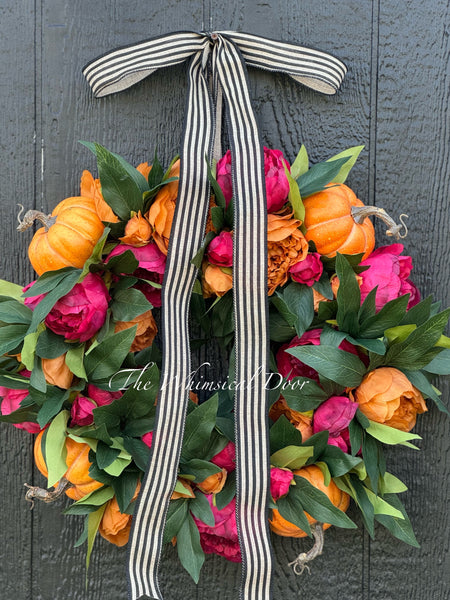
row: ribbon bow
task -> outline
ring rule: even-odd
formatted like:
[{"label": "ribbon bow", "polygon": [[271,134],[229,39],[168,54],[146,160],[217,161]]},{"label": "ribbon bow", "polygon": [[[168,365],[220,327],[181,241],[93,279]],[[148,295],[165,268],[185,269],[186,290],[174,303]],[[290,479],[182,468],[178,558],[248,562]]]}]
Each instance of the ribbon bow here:
[{"label": "ribbon bow", "polygon": [[129,600],[136,600],[145,596],[162,600],[158,579],[158,572],[164,524],[171,495],[176,482],[188,397],[185,387],[190,371],[188,319],[189,300],[198,271],[190,262],[202,244],[209,204],[209,187],[206,156],[211,157],[215,138],[220,137],[221,118],[216,121],[224,99],[233,163],[234,221],[233,279],[236,369],[235,420],[237,463],[237,520],[242,559],[241,599],[246,600],[268,600],[271,595],[270,587],[272,558],[266,510],[270,484],[270,470],[265,380],[268,365],[266,196],[265,191],[264,158],[258,129],[250,98],[246,64],[276,72],[283,72],[312,89],[328,94],[337,92],[347,69],[342,62],[326,53],[245,33],[229,32],[176,32],[113,51],[89,63],[83,72],[95,95],[99,97],[126,89],[158,69],[190,60],[188,72],[189,83],[182,148],[178,198],[172,227],[162,294],[163,381],[168,382],[159,393],[155,428],[150,459],[135,511],[129,545]]}]

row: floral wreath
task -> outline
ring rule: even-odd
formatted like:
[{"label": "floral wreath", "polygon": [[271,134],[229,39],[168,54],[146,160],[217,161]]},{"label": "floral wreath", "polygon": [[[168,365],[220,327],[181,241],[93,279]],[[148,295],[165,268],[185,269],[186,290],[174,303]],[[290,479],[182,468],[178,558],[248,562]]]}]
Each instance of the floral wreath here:
[{"label": "floral wreath", "polygon": [[[450,314],[429,297],[422,299],[410,276],[413,264],[400,242],[375,248],[374,227],[368,216],[379,216],[388,226],[387,234],[398,238],[407,235],[402,214],[399,226],[381,209],[365,206],[344,182],[363,147],[354,147],[311,167],[304,146],[291,166],[280,151],[264,148],[267,207],[268,289],[272,371],[268,375],[271,458],[269,524],[276,536],[314,538],[314,545],[290,563],[298,574],[323,550],[324,530],[331,526],[356,528],[346,513],[351,499],[361,512],[363,524],[373,538],[377,522],[407,544],[418,546],[410,521],[398,496],[408,488],[387,469],[383,446],[400,445],[414,448],[416,416],[427,411],[426,399],[432,400],[443,413],[447,411],[431,379],[449,373],[450,339],[443,334]],[[134,506],[149,458],[160,379],[160,354],[157,338],[161,289],[178,189],[179,162],[176,158],[165,171],[155,155],[152,165],[142,163],[136,168],[98,144],[84,143],[97,157],[99,180],[86,171],[82,172],[80,196],[63,199],[49,216],[28,210],[18,228],[22,232],[36,221],[43,223],[30,242],[28,256],[39,278],[25,287],[0,281],[0,420],[36,435],[34,453],[36,466],[47,479],[47,488],[27,485],[26,499],[50,502],[65,494],[74,501],[64,514],[84,516],[86,526],[77,544],[87,543],[87,567],[97,532],[108,541],[119,546],[127,545]],[[241,561],[236,525],[233,393],[236,386],[232,358],[226,381],[208,380],[206,362],[184,384],[191,392],[177,483],[170,504],[163,540],[176,546],[181,563],[197,583],[205,553],[216,553],[233,562]],[[229,150],[209,171],[212,192],[204,242],[192,261],[200,271],[191,297],[191,318],[198,330],[197,347],[214,338],[231,354],[234,338],[232,302],[233,196]]]}]

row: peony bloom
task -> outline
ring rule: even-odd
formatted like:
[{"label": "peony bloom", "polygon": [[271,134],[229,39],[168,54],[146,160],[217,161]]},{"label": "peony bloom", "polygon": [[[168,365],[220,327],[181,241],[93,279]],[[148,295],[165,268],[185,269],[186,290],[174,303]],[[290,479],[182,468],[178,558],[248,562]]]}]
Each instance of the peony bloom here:
[{"label": "peony bloom", "polygon": [[[161,252],[167,256],[171,228],[173,220],[178,190],[179,181],[174,181],[163,186],[158,192],[154,201],[145,216],[149,222],[153,229],[153,238]],[[172,167],[168,177],[178,177],[180,172],[180,162],[178,159]]]},{"label": "peony bloom", "polygon": [[301,220],[293,219],[291,214],[281,215],[269,214],[267,225],[268,249],[268,294],[272,295],[277,287],[285,284],[288,279],[289,269],[298,262],[306,259],[308,252],[308,244],[304,236],[298,228],[301,224]]},{"label": "peony bloom", "polygon": [[[162,284],[166,262],[166,257],[159,249],[155,243],[151,242],[141,247],[136,247],[126,244],[118,244],[111,252],[106,259],[107,263],[112,257],[120,255],[127,251],[131,251],[138,262],[138,267],[133,273],[134,276],[140,278]],[[161,289],[155,288],[150,284],[143,282],[139,282],[134,287],[142,291],[151,304],[155,307],[161,307]]]},{"label": "peony bloom", "polygon": [[[289,171],[290,169],[289,165],[280,150],[274,150],[264,147],[264,164],[266,191],[267,207],[268,212],[272,213],[281,209],[287,201],[289,192],[289,183],[286,176],[285,169],[285,165]],[[229,149],[224,156],[218,161],[216,169],[216,178],[218,183],[222,190],[227,207],[233,195],[232,184],[232,178],[231,153]]]},{"label": "peony bloom", "polygon": [[292,279],[299,283],[305,284],[310,287],[319,280],[323,272],[323,265],[320,259],[320,254],[316,253],[309,253],[305,259],[294,264],[289,270]]},{"label": "peony bloom", "polygon": [[110,206],[107,204],[102,195],[100,181],[99,179],[95,179],[89,171],[84,170],[81,179],[81,186],[80,196],[94,199],[97,213],[100,219],[105,222],[117,223],[119,220],[112,210]]},{"label": "peony bloom", "polygon": [[236,454],[235,445],[233,442],[229,441],[223,449],[218,453],[210,459],[210,462],[221,468],[225,468],[227,472],[231,472],[235,470],[236,466]]},{"label": "peony bloom", "polygon": [[91,399],[83,396],[78,395],[73,402],[71,409],[71,426],[86,426],[91,425],[94,421],[93,414],[93,410],[98,407],[95,402]]},{"label": "peony bloom", "polygon": [[313,435],[312,420],[311,416],[307,413],[302,413],[289,408],[284,398],[280,397],[272,406],[269,412],[269,416],[274,422],[283,415],[291,422],[302,435],[302,441],[305,441]]},{"label": "peony bloom", "polygon": [[416,415],[427,411],[426,403],[420,391],[416,389],[402,372],[392,367],[381,367],[368,373],[363,379],[360,385],[350,392],[350,397],[357,402],[362,413],[371,420],[407,432],[411,431],[416,422]]},{"label": "peony bloom", "polygon": [[207,253],[207,257],[209,262],[214,265],[224,267],[231,267],[233,263],[233,240],[232,233],[228,231],[222,231],[219,235],[212,240],[208,246]]},{"label": "peony bloom", "polygon": [[150,449],[152,445],[153,435],[153,431],[151,431],[144,434],[141,439]]},{"label": "peony bloom", "polygon": [[134,247],[141,247],[147,245],[150,240],[152,232],[152,229],[148,221],[142,216],[140,211],[127,222],[125,229],[125,234],[123,237],[119,238],[122,243],[130,245]]},{"label": "peony bloom", "polygon": [[227,471],[224,467],[220,472],[213,474],[209,476],[203,481],[196,484],[201,491],[206,494],[215,494],[220,492],[223,488],[225,484],[227,477]]},{"label": "peony bloom", "polygon": [[236,508],[236,502],[235,498],[224,508],[219,511],[213,503],[213,494],[206,496],[211,507],[215,521],[215,525],[211,526],[207,525],[194,516],[194,518],[200,534],[200,540],[202,548],[205,553],[215,553],[233,562],[241,562],[241,556],[237,532],[236,518],[235,514]]},{"label": "peony bloom", "polygon": [[407,293],[411,294],[408,304],[409,309],[420,301],[420,296],[419,292],[415,286],[408,278],[412,269],[412,260],[410,256],[400,256],[403,249],[403,244],[392,244],[392,245],[380,247],[370,254],[365,260],[361,262],[361,266],[369,266],[369,269],[361,273],[362,282],[361,287],[361,300],[362,302],[374,287],[378,286],[376,294],[376,309],[379,310],[389,301],[397,298]]},{"label": "peony bloom", "polygon": [[313,420],[313,429],[314,433],[327,430],[329,433],[328,443],[337,446],[345,452],[348,452],[349,444],[348,425],[352,420],[358,408],[358,404],[347,397],[343,396],[333,396],[324,402],[314,411]]},{"label": "peony bloom", "polygon": [[271,467],[270,472],[270,492],[272,497],[275,502],[281,497],[285,495],[289,492],[289,488],[292,481],[295,475],[289,470],[279,468],[275,467]]},{"label": "peony bloom", "polygon": [[144,162],[146,163],[140,163],[136,168],[136,170],[140,172],[147,180],[149,175],[149,174],[152,168],[153,167],[147,163],[149,162]]},{"label": "peony bloom", "polygon": [[123,393],[119,391],[115,392],[111,392],[106,390],[101,389],[90,383],[87,388],[87,397],[94,401],[98,407],[107,405],[112,403],[116,399],[120,398],[123,394]]},{"label": "peony bloom", "polygon": [[41,366],[47,383],[57,386],[63,389],[69,389],[73,380],[73,374],[70,370],[65,361],[66,353],[56,358],[51,359],[43,358],[41,360]]},{"label": "peony bloom", "polygon": [[[126,545],[128,541],[131,528],[132,515],[126,514],[120,512],[116,497],[114,496],[107,504],[98,530],[101,536],[108,541],[120,547]],[[132,499],[133,501],[137,498],[140,488],[140,483],[138,483],[135,493]]]},{"label": "peony bloom", "polygon": [[214,295],[221,296],[228,292],[233,287],[233,279],[231,273],[226,272],[220,267],[204,262],[202,267],[203,273],[203,289],[205,297],[209,297]]},{"label": "peony bloom", "polygon": [[[0,385],[0,397],[1,401],[0,406],[0,411],[2,415],[8,415],[18,410],[23,399],[27,397],[29,393],[28,389],[11,389]],[[17,428],[26,430],[30,433],[38,433],[41,431],[41,427],[36,423],[28,422],[12,424]],[[20,372],[20,375],[28,378],[31,376],[31,372],[25,369]]]},{"label": "peony bloom", "polygon": [[115,324],[115,333],[132,327],[137,325],[136,334],[130,349],[131,352],[139,351],[151,346],[157,333],[157,327],[156,322],[152,314],[151,310],[149,310],[127,322],[117,321]]}]

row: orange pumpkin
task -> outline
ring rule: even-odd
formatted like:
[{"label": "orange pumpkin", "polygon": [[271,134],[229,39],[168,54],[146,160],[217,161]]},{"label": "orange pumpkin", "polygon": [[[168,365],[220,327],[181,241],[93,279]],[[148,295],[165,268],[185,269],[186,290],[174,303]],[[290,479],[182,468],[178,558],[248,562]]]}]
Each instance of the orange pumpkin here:
[{"label": "orange pumpkin", "polygon": [[[332,479],[329,485],[325,486],[323,473],[317,465],[309,465],[293,472],[295,474],[304,478],[316,488],[327,495],[332,504],[344,512],[348,509],[350,498],[348,494],[340,490]],[[288,521],[282,517],[278,510],[272,509],[272,517],[269,521],[270,527],[274,533],[281,536],[298,538],[305,537],[307,534],[301,529]],[[305,513],[310,526],[318,522],[312,517],[307,513]],[[329,528],[331,524],[324,524],[323,529]]]},{"label": "orange pumpkin", "polygon": [[45,215],[38,211],[28,211],[18,229],[22,231],[33,224],[34,220],[38,220],[44,225],[34,235],[28,249],[29,259],[36,272],[40,275],[47,271],[55,270],[69,266],[81,268],[92,253],[94,247],[104,231],[104,226],[97,213],[94,198],[80,197],[66,198],[56,206],[51,215]]},{"label": "orange pumpkin", "polygon": [[304,225],[306,229],[306,239],[315,243],[317,252],[328,257],[334,257],[337,252],[344,254],[355,254],[364,253],[363,260],[373,251],[375,244],[375,237],[373,224],[367,217],[360,219],[357,215],[359,207],[365,207],[350,188],[344,184],[337,184],[331,183],[327,188],[304,199],[305,213]]},{"label": "orange pumpkin", "polygon": [[[93,491],[103,486],[103,484],[93,479],[89,475],[89,468],[91,464],[88,458],[90,447],[84,443],[78,443],[67,436],[65,444],[67,452],[66,463],[68,468],[64,476],[72,485],[65,493],[73,500],[78,500]],[[36,438],[34,448],[34,456],[36,466],[45,477],[48,477],[48,470],[44,458],[42,448],[42,437],[45,430],[42,430]]]}]

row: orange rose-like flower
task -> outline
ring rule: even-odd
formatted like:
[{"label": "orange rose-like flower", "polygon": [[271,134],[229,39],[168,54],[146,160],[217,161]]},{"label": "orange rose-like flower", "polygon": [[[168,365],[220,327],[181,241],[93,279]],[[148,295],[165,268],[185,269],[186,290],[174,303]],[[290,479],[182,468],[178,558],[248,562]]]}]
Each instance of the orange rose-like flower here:
[{"label": "orange rose-like flower", "polygon": [[[121,513],[115,495],[107,504],[101,521],[99,527],[99,534],[108,541],[120,547],[126,545],[128,541],[131,528],[132,515]],[[140,483],[138,483],[135,493],[132,499],[133,501],[137,498],[140,488]]]},{"label": "orange rose-like flower", "polygon": [[[178,191],[178,181],[174,181],[162,187],[156,196],[155,200],[148,211],[145,216],[148,220],[153,228],[153,238],[161,251],[167,255],[170,234]],[[169,177],[178,177],[180,170],[180,162],[178,159],[170,169]]]},{"label": "orange rose-like flower", "polygon": [[152,229],[148,221],[141,214],[139,210],[138,214],[134,214],[125,227],[125,234],[123,237],[119,238],[122,243],[137,247],[145,246],[149,242],[152,233]]},{"label": "orange rose-like flower", "polygon": [[208,494],[212,494],[219,493],[223,488],[225,484],[227,476],[227,472],[225,468],[222,468],[221,472],[211,475],[201,482],[196,485],[203,493]]},{"label": "orange rose-like flower", "polygon": [[142,350],[148,347],[152,344],[157,332],[157,327],[156,322],[152,314],[151,310],[149,310],[130,321],[126,322],[119,321],[115,323],[115,333],[137,325],[137,328],[134,340],[129,351],[134,352]]},{"label": "orange rose-like flower", "polygon": [[232,275],[228,271],[231,269],[224,269],[218,266],[204,262],[203,267],[203,289],[205,297],[209,297],[215,295],[222,296],[232,288],[233,282]]},{"label": "orange rose-like flower", "polygon": [[114,213],[109,205],[107,204],[102,195],[100,181],[99,179],[95,179],[89,171],[84,170],[81,179],[81,188],[80,192],[81,196],[94,199],[96,211],[99,217],[102,221],[115,223],[119,221],[118,217]]},{"label": "orange rose-like flower", "polygon": [[350,392],[350,397],[357,402],[362,413],[371,420],[407,432],[411,431],[416,422],[416,415],[428,411],[423,397],[419,390],[413,386],[406,376],[396,368],[390,367],[381,367],[370,372],[364,377],[361,384],[355,389]]},{"label": "orange rose-like flower", "polygon": [[301,432],[302,440],[305,441],[313,435],[312,419],[309,415],[290,409],[283,397],[280,397],[272,406],[269,412],[269,416],[274,422],[283,415]]},{"label": "orange rose-like flower", "polygon": [[141,163],[135,168],[147,179],[150,172],[152,168],[153,167],[147,163],[149,162],[144,162],[146,163]]},{"label": "orange rose-like flower", "polygon": [[268,246],[268,294],[272,295],[277,287],[285,284],[288,279],[288,272],[291,266],[305,259],[308,253],[308,243],[298,227],[302,224],[300,220],[292,218],[292,214],[268,214],[267,230]]},{"label": "orange rose-like flower", "polygon": [[73,378],[73,374],[70,370],[65,361],[66,353],[56,358],[51,359],[43,358],[41,360],[42,369],[47,383],[57,386],[63,389],[69,389],[72,383]]}]

